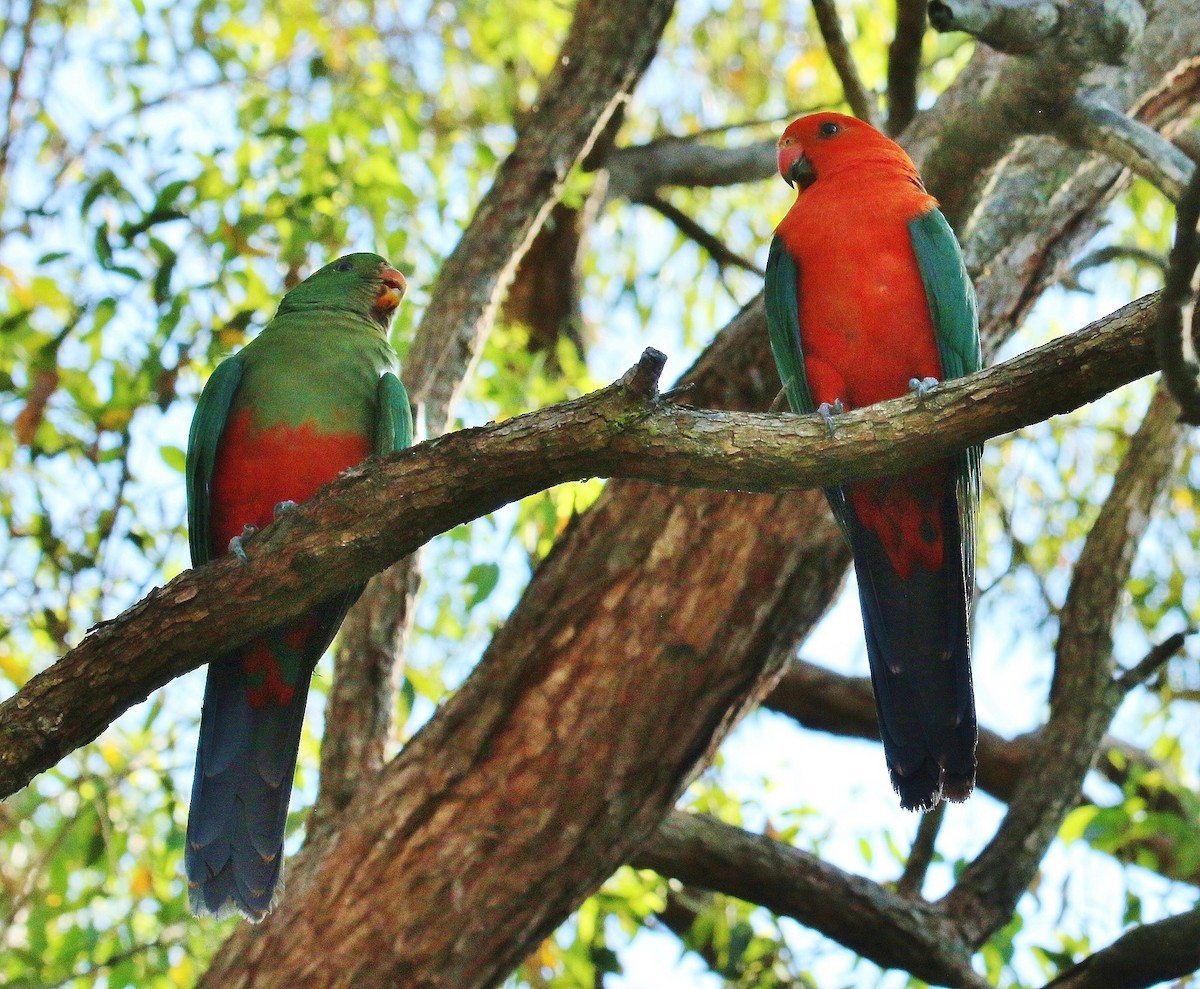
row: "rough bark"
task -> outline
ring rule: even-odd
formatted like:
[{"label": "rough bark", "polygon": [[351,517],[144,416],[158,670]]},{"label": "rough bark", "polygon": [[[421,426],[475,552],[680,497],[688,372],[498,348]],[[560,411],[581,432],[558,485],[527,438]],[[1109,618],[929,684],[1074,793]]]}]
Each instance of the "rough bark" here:
[{"label": "rough bark", "polygon": [[[492,326],[500,296],[558,200],[566,174],[586,156],[648,66],[674,5],[674,0],[607,2],[580,1],[572,26],[535,105],[523,117],[518,138],[454,251],[443,265],[404,367],[403,378],[416,407],[418,434],[441,432],[448,425],[456,396]],[[392,727],[393,691],[420,581],[417,558],[408,558],[372,581],[347,619],[340,642],[322,754],[321,789],[313,812],[318,827],[346,804],[358,782],[378,770]]]},{"label": "rough bark", "polygon": [[[355,468],[247,542],[248,564],[231,556],[183,574],[118,617],[93,629],[78,646],[0,705],[0,797],[9,794],[74,748],[95,738],[116,716],[166,681],[333,596],[419,547],[434,535],[563,481],[598,475],[661,482],[635,484],[644,505],[672,493],[677,506],[665,520],[647,513],[628,518],[631,530],[644,521],[640,575],[651,571],[648,561],[674,567],[677,552],[690,568],[721,533],[757,553],[748,533],[768,533],[790,501],[819,497],[809,489],[927,461],[997,434],[1073,409],[1153,370],[1154,297],[1148,297],[1089,327],[986,371],[945,385],[921,401],[913,395],[844,415],[833,437],[817,417],[698,410],[659,399],[654,392],[664,357],[652,350],[620,382],[587,396],[490,426],[461,431]],[[714,611],[708,601],[673,610],[731,626],[770,624],[739,598]],[[805,577],[768,555],[755,555],[759,580],[778,562],[780,591]],[[762,497],[705,490],[681,497],[663,484],[778,493]],[[639,596],[656,602],[682,585],[670,578]],[[799,542],[833,534],[831,520],[812,525]],[[721,530],[713,506],[740,503]],[[594,613],[583,607],[569,621],[595,621]],[[528,636],[556,640],[547,621],[546,630]],[[592,590],[587,599],[602,600],[605,593]],[[748,664],[762,666],[755,652]]]}]

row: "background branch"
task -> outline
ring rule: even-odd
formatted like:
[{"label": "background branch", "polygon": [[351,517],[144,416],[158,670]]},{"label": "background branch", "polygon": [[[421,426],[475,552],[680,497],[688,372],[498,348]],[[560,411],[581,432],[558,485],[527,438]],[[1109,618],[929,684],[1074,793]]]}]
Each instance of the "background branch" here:
[{"label": "background branch", "polygon": [[813,11],[829,57],[842,84],[844,96],[855,116],[874,125],[876,116],[873,97],[863,85],[843,31],[834,0],[812,0]]},{"label": "background branch", "polygon": [[[1157,353],[1162,364],[1166,386],[1181,408],[1181,421],[1200,426],[1200,365],[1198,361],[1197,338],[1200,333],[1200,325],[1197,321],[1197,291],[1194,278],[1200,259],[1200,232],[1196,229],[1200,219],[1200,167],[1194,167],[1177,209],[1175,241],[1171,251],[1158,322],[1156,342]],[[1190,347],[1185,347],[1184,322],[1190,323],[1191,331]]]},{"label": "background branch", "polygon": [[1114,478],[1113,487],[1089,535],[1074,572],[1062,615],[1051,695],[1051,715],[1040,736],[1039,753],[1016,789],[1006,816],[992,841],[964,871],[944,902],[950,915],[959,917],[967,941],[977,945],[1008,920],[1019,896],[1027,889],[1049,844],[1076,800],[1084,777],[1095,760],[1097,748],[1124,694],[1113,678],[1112,631],[1135,551],[1151,515],[1153,505],[1176,466],[1184,432],[1175,423],[1177,407],[1164,390],[1159,389]]},{"label": "background branch", "polygon": [[888,109],[887,132],[894,137],[903,132],[917,113],[917,84],[921,64],[922,44],[926,29],[926,0],[897,0],[895,35],[888,51]]},{"label": "background branch", "polygon": [[[516,141],[452,254],[442,266],[403,368],[403,379],[417,408],[418,434],[439,433],[448,427],[458,392],[493,324],[501,295],[559,197],[566,174],[585,157],[619,105],[626,100],[649,63],[674,6],[674,0],[658,0],[634,6],[627,2],[598,3],[584,0],[578,4],[572,26],[534,105],[524,118]],[[320,789],[309,826],[320,826],[345,805],[360,781],[379,769],[392,726],[394,690],[420,583],[418,558],[408,557],[371,582],[346,622],[339,642],[322,751]]]},{"label": "background branch", "polygon": [[704,816],[676,811],[669,814],[649,843],[632,857],[636,868],[649,868],[693,886],[717,890],[763,906],[779,915],[790,917],[834,939],[884,968],[901,968],[928,982],[981,989],[989,984],[973,972],[970,965],[971,950],[959,939],[956,930],[936,909],[892,893],[875,882],[846,873],[812,855],[764,836],[756,835]]}]

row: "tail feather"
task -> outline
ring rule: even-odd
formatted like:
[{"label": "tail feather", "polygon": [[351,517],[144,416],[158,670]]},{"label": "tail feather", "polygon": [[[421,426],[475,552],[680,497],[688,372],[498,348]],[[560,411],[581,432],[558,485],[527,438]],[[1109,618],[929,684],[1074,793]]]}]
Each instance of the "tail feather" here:
[{"label": "tail feather", "polygon": [[974,787],[977,731],[970,669],[969,608],[962,554],[953,550],[962,543],[957,503],[951,488],[942,506],[943,539],[947,549],[941,569],[933,573],[918,571],[905,581],[896,574],[877,535],[859,524],[851,512],[846,520],[854,557],[879,725],[892,783],[905,809],[930,809],[943,798],[964,801]]},{"label": "tail feather", "polygon": [[287,705],[251,708],[239,658],[235,654],[210,665],[201,721],[200,737],[189,817],[185,860],[192,906],[197,912],[221,913],[230,904],[252,918],[262,917],[269,908],[281,873],[283,837],[302,725],[308,682],[306,676]]}]

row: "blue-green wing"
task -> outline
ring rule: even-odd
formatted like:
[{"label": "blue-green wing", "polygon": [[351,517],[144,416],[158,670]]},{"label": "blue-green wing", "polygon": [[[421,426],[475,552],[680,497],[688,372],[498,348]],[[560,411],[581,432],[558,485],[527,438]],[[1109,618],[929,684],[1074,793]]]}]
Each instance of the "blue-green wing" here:
[{"label": "blue-green wing", "polygon": [[202,390],[191,425],[189,436],[185,471],[188,517],[189,544],[193,566],[201,566],[212,558],[210,534],[211,506],[211,485],[218,443],[222,434],[232,399],[242,376],[243,363],[239,354],[220,363]]},{"label": "blue-green wing", "polygon": [[[799,308],[798,265],[779,237],[775,236],[772,241],[766,271],[764,290],[766,315],[772,352],[789,405],[794,412],[805,414],[817,411],[808,384],[800,333]],[[836,520],[849,540],[848,519],[849,508],[843,490],[838,486],[824,489]]]},{"label": "blue-green wing", "polygon": [[797,264],[778,235],[772,239],[765,276],[764,295],[769,336],[773,355],[791,410],[798,413],[810,413],[816,410],[807,382],[799,325],[798,272]]},{"label": "blue-green wing", "polygon": [[[973,373],[981,368],[982,361],[975,293],[964,264],[958,242],[942,213],[936,208],[909,223],[909,229],[935,328],[944,377],[950,379]],[[959,455],[957,480],[960,521],[964,546],[964,575],[969,594],[973,587],[975,524],[980,488],[979,462],[982,446],[972,446]]]},{"label": "blue-green wing", "polygon": [[375,455],[383,455],[408,448],[413,442],[413,424],[410,401],[405,388],[396,375],[386,371],[380,378],[377,393],[378,411],[373,448]]}]

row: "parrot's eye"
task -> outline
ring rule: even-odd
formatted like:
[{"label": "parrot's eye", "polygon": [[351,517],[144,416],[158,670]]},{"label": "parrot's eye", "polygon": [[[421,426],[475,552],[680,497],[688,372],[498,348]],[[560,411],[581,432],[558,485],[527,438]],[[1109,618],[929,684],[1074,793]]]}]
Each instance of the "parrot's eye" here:
[{"label": "parrot's eye", "polygon": [[830,121],[820,124],[818,131],[820,137],[825,138],[830,138],[836,135],[841,129],[837,123]]},{"label": "parrot's eye", "polygon": [[352,270],[354,263],[347,259],[339,262],[335,265],[335,270],[342,272],[348,272]]}]

